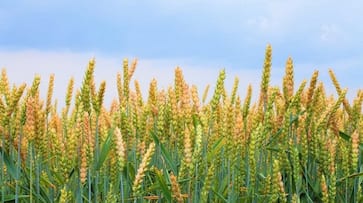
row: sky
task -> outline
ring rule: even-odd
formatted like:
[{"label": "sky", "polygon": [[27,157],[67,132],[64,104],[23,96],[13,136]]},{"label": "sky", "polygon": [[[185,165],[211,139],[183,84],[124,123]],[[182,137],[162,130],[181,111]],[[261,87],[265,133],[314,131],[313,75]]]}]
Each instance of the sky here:
[{"label": "sky", "polygon": [[96,57],[96,81],[107,80],[106,101],[117,97],[115,81],[117,72],[122,71],[122,62],[124,58],[138,58],[139,62],[134,78],[139,81],[145,94],[152,78],[157,78],[159,88],[165,88],[173,82],[174,69],[178,66],[182,68],[187,82],[198,85],[200,93],[208,83],[213,86],[221,69],[225,68],[227,73],[226,87],[231,88],[235,76],[240,78],[239,93],[243,98],[249,83],[253,85],[255,95],[258,92],[266,44],[271,44],[273,49],[272,76],[272,84],[280,86],[286,60],[290,55],[294,61],[296,84],[310,78],[314,70],[319,70],[321,80],[325,82],[329,93],[336,94],[328,76],[328,68],[333,69],[343,87],[348,87],[348,94],[351,99],[362,86],[360,80],[363,76],[363,54],[362,50],[363,40],[363,26],[361,26],[363,2],[354,0],[347,3],[331,0],[207,0],[152,0],[126,1],[116,0],[100,1],[90,0],[70,1],[16,0],[0,2],[0,68],[6,68],[11,82],[18,83],[25,82],[30,83],[36,73],[42,75],[42,87],[46,90],[49,75],[55,72],[55,97],[60,100],[64,97],[67,82],[72,75],[80,86],[89,58]]}]

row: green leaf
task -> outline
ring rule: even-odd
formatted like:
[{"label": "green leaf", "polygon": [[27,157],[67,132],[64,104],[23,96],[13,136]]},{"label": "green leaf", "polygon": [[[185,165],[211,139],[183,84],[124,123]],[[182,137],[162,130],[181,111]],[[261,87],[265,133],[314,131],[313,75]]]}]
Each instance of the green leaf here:
[{"label": "green leaf", "polygon": [[[16,198],[15,195],[5,195],[4,198],[4,202],[14,202]],[[19,195],[17,196],[19,200],[27,198],[29,198],[29,195]],[[2,199],[1,195],[0,194],[0,199]]]},{"label": "green leaf", "polygon": [[224,145],[225,144],[224,139],[222,136],[221,138],[216,141],[212,147],[211,151],[207,154],[207,160],[212,162],[213,158],[214,160],[217,154]]},{"label": "green leaf", "polygon": [[[345,133],[346,132],[339,131],[339,136],[345,140],[348,141],[350,141],[351,137],[351,136]],[[360,143],[359,146],[360,149],[363,150],[363,143]]]},{"label": "green leaf", "polygon": [[157,172],[156,174],[157,180],[157,181],[159,184],[161,190],[164,196],[168,202],[172,202],[172,195],[170,189],[168,187],[163,175],[162,174]]},{"label": "green leaf", "polygon": [[112,139],[113,133],[109,133],[101,148],[100,154],[99,155],[98,160],[96,160],[95,170],[98,171],[102,166],[108,155],[111,150],[112,143]]},{"label": "green leaf", "polygon": [[278,148],[268,147],[265,149],[273,152],[280,152],[280,149]]},{"label": "green leaf", "polygon": [[14,162],[3,149],[3,148],[0,147],[0,150],[3,155],[5,164],[7,168],[7,172],[11,175],[12,178],[17,179],[18,177],[16,175],[16,167],[14,163]]},{"label": "green leaf", "polygon": [[347,134],[341,131],[339,131],[339,136],[343,138],[344,140],[349,141],[350,141],[351,137]]},{"label": "green leaf", "polygon": [[355,173],[344,177],[338,180],[338,182],[341,182],[345,180],[345,179],[359,177],[359,176],[363,176],[363,172],[359,172],[361,173]]},{"label": "green leaf", "polygon": [[213,193],[224,202],[228,202],[228,200],[223,197],[223,195],[218,192],[214,189],[212,189]]},{"label": "green leaf", "polygon": [[226,175],[218,184],[219,187],[218,190],[220,192],[223,194],[228,194],[229,184],[230,184],[229,179],[228,175],[227,177]]},{"label": "green leaf", "polygon": [[[135,178],[136,172],[137,169],[135,167],[132,162],[129,162],[125,171],[125,174],[128,178],[128,180],[133,180]],[[130,186],[131,188],[132,186],[132,181],[128,181],[128,182]]]},{"label": "green leaf", "polygon": [[40,185],[39,188],[39,194],[36,192],[37,190],[36,182],[34,181],[30,186],[31,181],[30,180],[30,171],[31,171],[29,167],[28,167],[24,169],[24,173],[22,173],[23,177],[25,178],[24,185],[21,186],[24,191],[30,192],[30,189],[28,188],[32,187],[32,196],[39,202],[51,202],[51,199],[49,195],[49,189],[50,185]]},{"label": "green leaf", "polygon": [[177,174],[177,168],[173,161],[172,160],[171,156],[169,152],[169,150],[168,152],[160,141],[155,133],[151,132],[152,136],[154,140],[154,141],[158,147],[160,147],[162,155],[165,161],[171,169],[174,174]]}]

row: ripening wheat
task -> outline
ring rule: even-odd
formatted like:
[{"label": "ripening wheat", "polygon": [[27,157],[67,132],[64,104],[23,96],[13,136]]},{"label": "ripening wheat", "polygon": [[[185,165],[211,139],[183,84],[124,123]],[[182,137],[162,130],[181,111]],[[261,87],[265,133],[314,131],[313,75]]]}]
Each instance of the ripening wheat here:
[{"label": "ripening wheat", "polygon": [[[341,86],[333,70],[328,70],[337,96],[326,95],[325,85],[319,79],[319,71],[314,71],[310,79],[296,85],[294,79],[294,66],[292,58],[288,58],[281,88],[269,85],[272,68],[272,47],[267,45],[260,87],[247,86],[247,95],[238,95],[239,79],[235,77],[233,87],[230,91],[223,85],[228,76],[226,70],[221,70],[211,97],[208,102],[209,85],[204,89],[187,83],[180,68],[175,68],[175,82],[165,89],[159,88],[157,79],[151,80],[147,99],[142,96],[139,83],[133,76],[137,66],[137,60],[130,62],[124,59],[122,70],[115,77],[118,94],[109,108],[103,103],[106,89],[106,81],[96,84],[94,77],[96,61],[91,58],[80,89],[75,89],[73,77],[69,80],[64,107],[59,108],[53,94],[55,75],[49,77],[47,98],[41,99],[39,86],[42,79],[37,75],[31,85],[11,86],[5,69],[1,71],[0,86],[0,171],[1,202],[153,202],[363,202],[363,117],[362,113],[363,91],[359,91],[351,104],[346,98],[347,90]],[[253,92],[258,93],[256,102],[252,100]],[[198,96],[203,91],[203,97]]]}]

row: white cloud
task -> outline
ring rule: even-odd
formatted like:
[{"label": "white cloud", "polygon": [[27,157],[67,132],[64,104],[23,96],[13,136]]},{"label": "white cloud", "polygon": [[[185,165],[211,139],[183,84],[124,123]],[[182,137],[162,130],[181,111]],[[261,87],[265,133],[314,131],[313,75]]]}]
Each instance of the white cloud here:
[{"label": "white cloud", "polygon": [[262,17],[252,18],[254,19],[249,19],[247,20],[247,24],[253,26],[257,26],[257,28],[263,30],[267,30],[270,25],[271,27],[272,22],[270,21],[265,17],[261,16]]},{"label": "white cloud", "polygon": [[[55,94],[54,98],[57,98],[60,106],[64,104],[64,97],[68,81],[73,75],[76,87],[80,87],[87,64],[89,59],[95,56],[96,60],[95,76],[97,85],[102,80],[106,80],[107,85],[105,102],[109,104],[114,98],[117,98],[116,81],[116,76],[117,72],[122,72],[122,62],[123,58],[104,56],[98,54],[88,53],[54,52],[32,51],[22,51],[12,52],[0,51],[0,68],[6,68],[7,70],[10,82],[18,84],[25,82],[30,85],[35,74],[40,74],[42,78],[41,91],[43,98],[45,97],[49,74],[55,73]],[[173,85],[174,79],[174,70],[177,65],[182,68],[185,78],[188,83],[197,85],[199,93],[202,94],[206,85],[210,84],[211,88],[209,94],[213,94],[214,86],[220,70],[223,68],[215,64],[179,59],[139,59],[138,67],[133,78],[139,81],[145,98],[147,94],[150,81],[155,77],[158,82],[158,87],[166,89],[169,85]],[[343,87],[349,87],[349,92],[348,97],[352,98],[356,95],[356,91],[361,87],[357,79],[363,77],[363,72],[356,68],[360,61],[354,58],[349,60],[337,61],[331,64],[295,64],[295,70],[296,88],[303,79],[309,80],[315,68],[320,71],[320,79],[324,82],[329,93],[336,95],[328,75],[328,68],[333,68]],[[258,94],[262,69],[251,69],[231,67],[227,67],[226,70],[227,77],[226,82],[226,88],[229,93],[232,88],[235,75],[240,78],[239,89],[239,95],[244,99],[248,84],[253,84],[254,99]],[[281,79],[284,73],[284,64],[276,64],[272,66],[271,84],[275,86],[281,86],[282,83]],[[133,81],[129,87],[134,88]]]},{"label": "white cloud", "polygon": [[[33,51],[18,51],[10,52],[0,51],[0,67],[7,69],[8,76],[11,83],[20,84],[24,82],[30,85],[35,75],[38,74],[42,77],[41,88],[41,93],[44,98],[46,92],[49,75],[55,73],[55,96],[62,107],[64,98],[68,81],[71,77],[75,77],[75,86],[80,87],[89,59],[95,56],[96,60],[95,77],[97,85],[102,79],[107,81],[106,102],[110,103],[112,99],[117,98],[116,81],[116,76],[117,72],[122,72],[122,58],[99,56],[89,53],[51,52]],[[185,79],[188,83],[197,85],[199,93],[202,94],[205,87],[209,84],[211,85],[210,94],[212,94],[215,82],[216,82],[219,72],[223,67],[208,63],[186,62],[182,59],[139,59],[138,66],[132,79],[137,79],[140,83],[145,98],[148,91],[150,81],[155,77],[158,82],[158,87],[166,89],[169,85],[173,85],[174,81],[174,71],[177,66],[182,68]],[[230,69],[226,69],[227,76],[226,85],[227,90],[230,91],[232,87],[235,75],[240,78],[240,92],[242,97],[244,97],[245,91],[249,83],[253,83],[256,89],[260,76],[260,70]],[[134,88],[134,83],[132,82],[129,87]]]},{"label": "white cloud", "polygon": [[337,25],[333,24],[324,24],[326,25],[322,25],[320,29],[320,38],[322,41],[329,42],[336,42],[341,36],[341,32]]}]

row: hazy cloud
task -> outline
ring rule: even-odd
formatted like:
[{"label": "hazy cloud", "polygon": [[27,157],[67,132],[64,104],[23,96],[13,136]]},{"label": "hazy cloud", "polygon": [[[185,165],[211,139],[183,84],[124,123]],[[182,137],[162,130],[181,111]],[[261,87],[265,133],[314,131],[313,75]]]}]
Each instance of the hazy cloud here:
[{"label": "hazy cloud", "polygon": [[173,70],[177,65],[181,66],[192,82],[195,81],[203,87],[207,82],[213,84],[221,68],[226,68],[232,83],[234,75],[240,75],[243,90],[249,82],[258,85],[266,43],[272,43],[273,50],[274,81],[278,81],[288,56],[292,56],[296,64],[296,78],[309,78],[314,68],[325,70],[329,67],[339,70],[337,74],[342,79],[342,83],[355,88],[359,87],[358,81],[363,77],[360,69],[363,65],[361,47],[363,43],[363,27],[359,25],[362,17],[363,3],[359,1],[344,2],[323,0],[288,1],[284,0],[248,0],[244,1],[234,0],[219,1],[215,0],[201,0],[169,1],[165,0],[147,1],[125,1],[111,0],[106,3],[94,0],[86,1],[73,1],[69,0],[59,1],[21,0],[17,1],[5,1],[0,4],[0,66],[8,67],[9,75],[20,81],[32,76],[36,71],[45,75],[53,71],[57,73],[58,81],[64,86],[65,81],[71,75],[79,77],[78,82],[82,80],[83,72],[89,58],[96,56],[97,66],[103,70],[98,72],[99,78],[114,78],[115,73],[121,69],[121,62],[124,57],[138,57],[140,61],[139,71],[135,73],[147,86],[152,76],[157,77],[162,85],[171,82]]},{"label": "hazy cloud", "polygon": [[[38,74],[42,76],[41,93],[45,96],[49,75],[55,73],[55,98],[59,99],[59,104],[63,106],[63,100],[66,90],[66,85],[71,77],[75,78],[75,86],[80,88],[88,62],[95,54],[89,53],[53,52],[30,51],[15,51],[11,52],[0,52],[0,67],[7,69],[8,75],[11,83],[19,84],[25,82],[30,85],[35,75]],[[186,61],[179,59],[139,59],[138,66],[133,79],[139,80],[144,96],[147,96],[150,81],[154,78],[158,80],[158,87],[166,89],[169,85],[173,85],[174,79],[174,71],[177,66],[182,67],[186,81],[190,84],[196,84],[201,94],[207,85],[211,85],[211,95],[220,70],[226,68],[215,64],[209,63],[209,64]],[[357,68],[358,60],[352,60],[348,61],[341,61],[331,67],[325,64],[295,64],[295,72],[296,86],[304,79],[309,79],[314,70],[320,70],[320,79],[325,82],[327,88],[329,93],[335,94],[334,89],[330,81],[328,74],[328,68],[333,68],[341,82],[342,87],[349,87],[349,97],[352,98],[360,87],[359,79],[363,77],[363,73]],[[113,98],[117,98],[116,81],[116,76],[117,72],[122,72],[122,58],[102,56],[96,56],[95,80],[98,85],[103,79],[107,81],[106,101],[109,105]],[[241,97],[245,96],[248,84],[253,84],[254,96],[258,93],[262,69],[234,68],[230,68],[226,67],[227,78],[226,83],[226,88],[229,93],[232,88],[234,77],[240,78],[239,93]],[[279,87],[282,83],[281,79],[284,73],[284,64],[275,64],[272,69],[271,84]],[[129,86],[134,87],[133,81]]]}]

